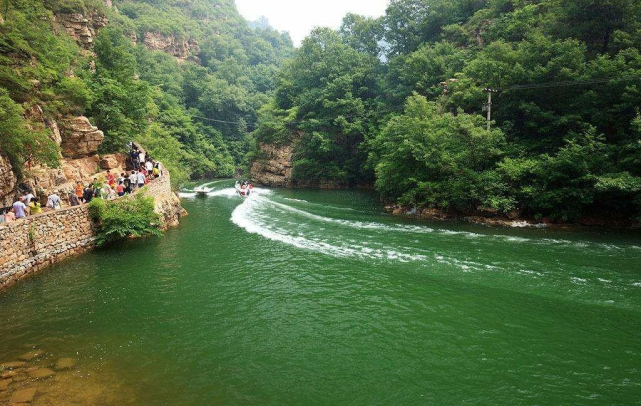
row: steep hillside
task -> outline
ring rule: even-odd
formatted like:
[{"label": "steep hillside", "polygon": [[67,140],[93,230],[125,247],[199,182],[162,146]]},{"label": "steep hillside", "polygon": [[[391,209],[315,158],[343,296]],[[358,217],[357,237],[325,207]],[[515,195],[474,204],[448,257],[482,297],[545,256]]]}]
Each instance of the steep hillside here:
[{"label": "steep hillside", "polygon": [[[22,0],[7,2],[0,25],[0,147],[3,200],[11,200],[22,182],[22,188],[32,186],[38,170],[59,174],[47,187],[62,182],[61,172],[70,160],[90,158],[97,164],[86,170],[97,171],[98,155],[123,150],[128,141],[136,140],[169,167],[178,183],[190,177],[229,176],[247,164],[246,156],[251,144],[249,133],[257,119],[257,111],[274,89],[275,75],[283,59],[292,53],[293,47],[288,35],[279,33],[268,27],[251,28],[237,12],[233,1],[221,0],[165,1],[57,0]],[[68,123],[89,129],[81,140]]]}]

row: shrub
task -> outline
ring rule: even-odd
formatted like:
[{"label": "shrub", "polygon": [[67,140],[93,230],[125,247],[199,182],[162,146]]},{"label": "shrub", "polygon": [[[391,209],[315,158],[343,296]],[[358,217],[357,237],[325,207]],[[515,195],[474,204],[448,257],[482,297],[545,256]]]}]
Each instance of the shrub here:
[{"label": "shrub", "polygon": [[153,197],[146,196],[141,192],[130,198],[126,198],[115,201],[108,201],[98,198],[92,200],[89,206],[89,212],[90,216],[98,225],[96,243],[99,247],[111,242],[128,237],[140,237],[152,235],[161,235],[160,226],[160,216],[154,212],[154,201]]}]

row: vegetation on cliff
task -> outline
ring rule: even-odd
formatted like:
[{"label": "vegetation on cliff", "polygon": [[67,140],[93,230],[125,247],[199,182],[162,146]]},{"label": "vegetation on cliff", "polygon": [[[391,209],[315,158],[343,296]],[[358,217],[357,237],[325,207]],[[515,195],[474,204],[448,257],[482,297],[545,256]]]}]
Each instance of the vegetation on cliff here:
[{"label": "vegetation on cliff", "polygon": [[[587,3],[555,0],[502,0],[486,1],[392,0],[384,16],[375,20],[348,14],[339,30],[316,29],[280,73],[274,98],[261,112],[256,138],[260,141],[294,144],[293,182],[315,180],[350,185],[369,179],[389,202],[470,213],[479,209],[506,212],[517,209],[527,216],[570,220],[593,214],[632,218],[641,215],[641,117],[639,113],[641,90],[641,4],[633,0],[612,0]],[[499,89],[492,101],[493,130],[487,131],[482,108],[488,97],[483,88]]]},{"label": "vegetation on cliff", "polygon": [[[27,159],[55,166],[57,158],[55,141],[41,119],[23,113],[34,106],[40,106],[46,118],[68,115],[85,115],[106,134],[101,153],[113,152],[124,149],[128,141],[138,141],[173,172],[172,180],[179,183],[190,177],[229,176],[247,163],[246,155],[251,145],[250,131],[257,119],[257,112],[273,90],[275,73],[283,59],[292,53],[293,46],[289,36],[264,26],[253,28],[238,14],[232,0],[149,1],[119,0],[109,7],[101,0],[9,0],[1,10],[3,21],[0,26],[0,115],[3,119],[0,149],[7,154],[17,171]],[[79,21],[79,39],[69,35],[64,24],[66,20]],[[95,31],[95,38],[87,39],[87,31]],[[82,18],[70,17],[79,12]]]}]

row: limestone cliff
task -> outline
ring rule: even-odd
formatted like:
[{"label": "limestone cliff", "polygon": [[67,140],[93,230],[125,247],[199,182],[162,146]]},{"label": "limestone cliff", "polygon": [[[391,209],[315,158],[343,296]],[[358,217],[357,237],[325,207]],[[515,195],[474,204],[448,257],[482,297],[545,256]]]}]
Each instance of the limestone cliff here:
[{"label": "limestone cliff", "polygon": [[275,187],[292,187],[293,149],[292,145],[283,145],[281,146],[272,144],[260,143],[259,148],[260,152],[252,164],[250,170],[250,176],[253,182],[260,185]]},{"label": "limestone cliff", "polygon": [[372,188],[369,184],[354,185],[344,184],[337,181],[328,180],[324,180],[313,182],[293,179],[293,164],[295,141],[293,141],[293,145],[279,145],[263,143],[259,143],[259,152],[253,161],[250,167],[250,178],[256,184],[272,187],[301,188],[340,189],[354,187],[366,189]]},{"label": "limestone cliff", "polygon": [[103,133],[90,123],[86,117],[63,117],[55,120],[44,116],[42,108],[37,105],[33,105],[25,113],[25,120],[29,122],[31,127],[49,128],[52,140],[61,147],[60,167],[52,168],[28,161],[22,169],[24,177],[19,182],[8,159],[4,156],[0,156],[0,207],[5,207],[13,203],[18,195],[29,191],[38,196],[44,197],[53,190],[58,190],[64,195],[73,190],[77,181],[90,179],[102,169],[116,170],[125,168],[124,157],[116,154],[101,157],[96,153],[104,137]]},{"label": "limestone cliff", "polygon": [[89,49],[93,46],[93,42],[97,32],[101,28],[107,25],[108,20],[105,16],[99,15],[96,11],[86,16],[80,13],[62,14],[55,15],[55,22],[59,23],[67,33],[71,36],[85,49]]},{"label": "limestone cliff", "polygon": [[87,118],[83,116],[64,119],[60,121],[61,148],[63,157],[72,158],[80,158],[95,155],[104,137],[104,133],[91,124]]},{"label": "limestone cliff", "polygon": [[[150,50],[157,50],[165,52],[181,60],[185,60],[189,59],[194,60],[198,60],[197,54],[201,51],[197,41],[193,39],[179,39],[170,35],[166,35],[156,32],[144,32],[143,44]],[[135,35],[131,37],[135,42],[138,38]]]}]

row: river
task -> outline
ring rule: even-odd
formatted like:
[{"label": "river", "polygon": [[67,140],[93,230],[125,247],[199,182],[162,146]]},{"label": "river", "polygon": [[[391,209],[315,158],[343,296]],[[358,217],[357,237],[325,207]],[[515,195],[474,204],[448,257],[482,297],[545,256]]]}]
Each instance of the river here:
[{"label": "river", "polygon": [[[207,198],[184,192],[183,204],[190,215],[163,237],[125,241],[58,264],[0,294],[0,363],[17,360],[22,354],[39,351],[23,368],[48,367],[56,374],[49,378],[19,380],[0,393],[0,405],[21,388],[37,388],[32,405],[92,404],[109,405],[507,405],[641,405],[641,238],[637,232],[492,228],[458,223],[432,223],[392,217],[385,214],[374,192],[261,190],[246,201],[235,195],[228,180],[206,184],[211,189]],[[52,368],[59,358],[72,358],[77,365],[66,369]]]}]

